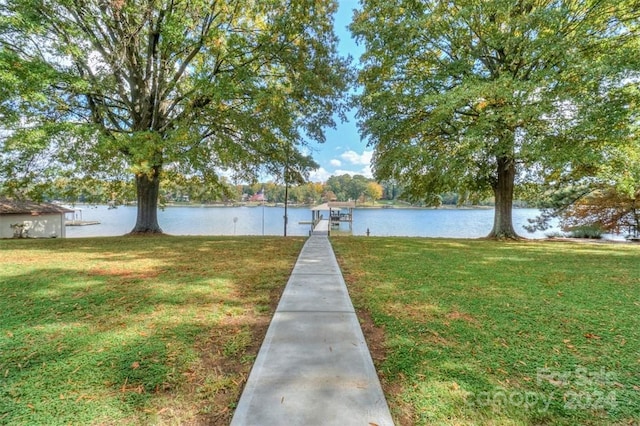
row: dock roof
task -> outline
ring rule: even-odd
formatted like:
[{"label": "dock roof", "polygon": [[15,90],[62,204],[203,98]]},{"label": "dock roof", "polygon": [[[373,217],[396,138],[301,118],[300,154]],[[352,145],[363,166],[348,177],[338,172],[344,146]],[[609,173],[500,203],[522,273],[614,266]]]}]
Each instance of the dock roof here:
[{"label": "dock roof", "polygon": [[333,209],[344,208],[349,208],[353,209],[356,205],[355,201],[348,201],[346,202],[330,202],[326,203],[316,206],[311,209],[313,211],[325,211]]}]

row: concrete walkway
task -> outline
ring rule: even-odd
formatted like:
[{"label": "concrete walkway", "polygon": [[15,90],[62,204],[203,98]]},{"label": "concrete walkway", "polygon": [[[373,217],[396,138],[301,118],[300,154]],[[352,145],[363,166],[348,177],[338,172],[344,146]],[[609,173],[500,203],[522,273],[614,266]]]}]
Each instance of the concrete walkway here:
[{"label": "concrete walkway", "polygon": [[303,247],[270,325],[243,392],[231,423],[232,426],[333,425],[348,426],[393,425],[386,401],[338,264],[327,236],[312,235]]}]

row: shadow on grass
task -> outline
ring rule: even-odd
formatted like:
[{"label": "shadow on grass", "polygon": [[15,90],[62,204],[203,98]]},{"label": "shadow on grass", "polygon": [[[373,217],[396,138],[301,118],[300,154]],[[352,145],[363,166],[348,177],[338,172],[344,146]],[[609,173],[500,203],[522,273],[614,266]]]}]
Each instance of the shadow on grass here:
[{"label": "shadow on grass", "polygon": [[208,419],[207,424],[226,424],[269,320],[303,241],[252,240],[196,238],[118,238],[93,241],[54,241],[0,242],[1,261],[0,292],[5,296],[0,302],[0,423],[23,424],[62,424],[73,423],[154,422],[166,417],[178,423]]},{"label": "shadow on grass", "polygon": [[637,375],[639,344],[640,270],[637,266],[638,247],[623,245],[566,244],[553,242],[500,242],[420,239],[355,239],[334,241],[334,246],[356,306],[369,312],[375,325],[384,330],[386,355],[377,364],[398,423],[403,425],[452,424],[553,424],[568,425],[633,424],[640,416],[640,383]]}]

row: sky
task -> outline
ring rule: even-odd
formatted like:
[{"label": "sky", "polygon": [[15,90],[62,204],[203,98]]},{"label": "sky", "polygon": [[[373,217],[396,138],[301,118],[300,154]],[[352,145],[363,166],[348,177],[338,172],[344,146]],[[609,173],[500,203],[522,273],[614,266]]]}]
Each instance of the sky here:
[{"label": "sky", "polygon": [[[357,127],[355,116],[355,110],[347,114],[349,121],[341,124],[340,119],[336,119],[336,129],[325,129],[326,142],[322,144],[311,144],[311,149],[309,153],[320,166],[320,168],[311,173],[310,180],[316,182],[325,182],[331,175],[360,174],[368,177],[372,177],[370,165],[373,149],[366,146],[366,142],[361,140]],[[357,0],[339,0],[339,9],[335,17],[335,31],[340,40],[339,51],[343,56],[351,55],[355,65],[364,49],[353,40],[347,27],[350,23],[353,16],[353,12],[359,5]]]}]

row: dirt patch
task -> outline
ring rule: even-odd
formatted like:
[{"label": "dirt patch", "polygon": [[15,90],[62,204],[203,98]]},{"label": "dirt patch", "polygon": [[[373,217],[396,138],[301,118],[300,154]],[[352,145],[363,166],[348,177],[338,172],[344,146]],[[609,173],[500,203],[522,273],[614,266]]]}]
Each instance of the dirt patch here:
[{"label": "dirt patch", "polygon": [[361,309],[358,309],[357,313],[363,333],[373,360],[376,365],[377,366],[386,360],[385,337],[385,332],[384,328],[376,326],[373,321],[369,312]]},{"label": "dirt patch", "polygon": [[[182,374],[186,381],[165,398],[166,404],[156,413],[159,419],[158,424],[178,424],[190,426],[225,426],[230,424],[235,408],[245,384],[270,322],[270,315],[248,315],[241,317],[229,317],[196,345],[201,358]],[[250,343],[239,353],[229,356],[225,355],[225,348],[233,337],[249,328],[251,335]],[[179,401],[173,397],[176,393],[183,396]]]},{"label": "dirt patch", "polygon": [[446,318],[449,320],[458,320],[463,321],[476,326],[480,326],[480,322],[470,314],[458,311],[457,309],[446,314]]},{"label": "dirt patch", "polygon": [[402,386],[391,378],[385,376],[381,368],[387,356],[386,343],[386,332],[384,328],[376,326],[368,311],[361,309],[357,309],[357,315],[360,321],[361,327],[379,377],[384,393],[392,411],[394,421],[397,426],[411,426],[415,424],[413,407],[405,403],[401,403]]},{"label": "dirt patch", "polygon": [[[178,401],[168,395],[166,405],[157,413],[161,424],[177,424],[192,426],[225,426],[229,425],[249,374],[265,336],[280,296],[281,289],[270,292],[269,312],[257,314],[252,306],[245,306],[243,315],[231,315],[225,318],[195,345],[200,357],[188,370],[182,373],[186,380],[176,392],[185,397]],[[250,334],[250,339],[245,344],[243,339],[235,339],[241,334]],[[236,347],[237,340],[240,346]]]},{"label": "dirt patch", "polygon": [[[210,414],[201,414],[197,420],[196,425],[213,425],[217,426],[229,425],[234,412],[234,408],[238,401],[247,379],[255,358],[265,337],[270,321],[271,316],[251,316],[241,325],[237,324],[238,320],[232,321],[230,332],[235,333],[239,332],[239,327],[250,327],[251,333],[251,343],[244,350],[242,356],[225,357],[220,349],[228,340],[228,334],[218,335],[209,342],[209,352],[203,351],[202,369],[207,371],[222,372],[229,382],[229,386],[220,389],[201,404],[209,408],[205,409]],[[215,348],[215,353],[210,351]],[[244,363],[241,358],[245,358]]]}]

